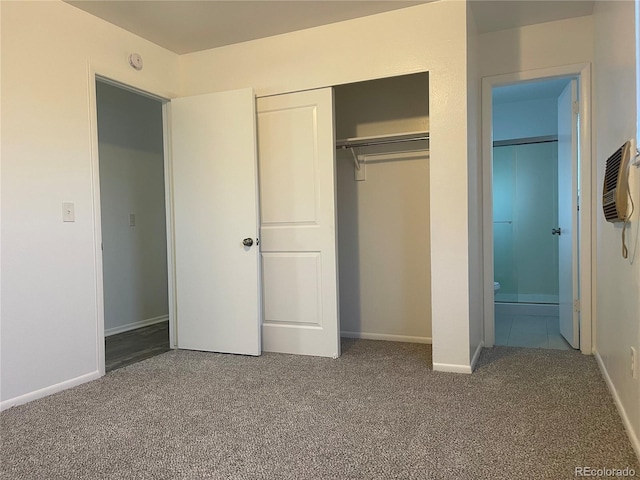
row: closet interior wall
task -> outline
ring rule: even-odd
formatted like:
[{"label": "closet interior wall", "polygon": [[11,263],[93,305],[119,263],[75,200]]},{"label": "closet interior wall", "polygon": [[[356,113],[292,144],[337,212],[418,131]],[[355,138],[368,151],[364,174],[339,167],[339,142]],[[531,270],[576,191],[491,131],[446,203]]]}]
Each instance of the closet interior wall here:
[{"label": "closet interior wall", "polygon": [[[373,147],[363,147],[355,150],[363,164],[365,180],[355,180],[353,155],[350,149],[338,149],[336,155],[340,313],[342,336],[349,337],[431,343],[431,295],[429,209],[429,155],[427,142],[420,141]],[[398,134],[429,130],[429,114],[428,73],[416,74],[344,85],[335,87],[335,124],[337,140],[348,138]]]}]

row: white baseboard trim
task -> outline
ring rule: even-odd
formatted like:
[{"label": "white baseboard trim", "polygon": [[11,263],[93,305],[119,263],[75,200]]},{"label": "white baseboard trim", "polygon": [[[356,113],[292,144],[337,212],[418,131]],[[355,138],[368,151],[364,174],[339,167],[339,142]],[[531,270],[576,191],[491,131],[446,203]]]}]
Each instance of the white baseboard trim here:
[{"label": "white baseboard trim", "polygon": [[169,320],[169,314],[160,316],[148,319],[116,327],[105,329],[105,337],[148,326],[159,323],[164,322]]},{"label": "white baseboard trim", "polygon": [[451,364],[437,363],[433,362],[433,370],[435,371],[453,373],[472,374],[472,366],[470,365]]},{"label": "white baseboard trim", "polygon": [[51,395],[87,382],[95,380],[101,377],[99,371],[96,371],[58,383],[11,399],[0,402],[0,411],[3,411],[9,408],[20,405]]},{"label": "white baseboard trim", "polygon": [[596,351],[594,354],[602,375],[611,393],[620,416],[628,436],[636,455],[640,462],[640,439],[638,436],[639,432],[635,432],[617,392],[604,363],[599,353]]},{"label": "white baseboard trim", "polygon": [[381,334],[374,333],[358,332],[340,331],[342,337],[359,339],[391,341],[412,343],[431,344],[433,338],[429,337],[407,336],[403,335]]},{"label": "white baseboard trim", "polygon": [[484,342],[482,341],[481,341],[476,350],[471,361],[471,371],[475,370],[476,364],[478,360],[484,346]]}]

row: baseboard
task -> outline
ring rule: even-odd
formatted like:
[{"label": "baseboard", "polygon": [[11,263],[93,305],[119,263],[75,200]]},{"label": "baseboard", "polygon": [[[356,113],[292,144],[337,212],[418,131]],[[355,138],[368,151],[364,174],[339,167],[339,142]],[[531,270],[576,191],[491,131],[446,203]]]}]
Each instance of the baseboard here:
[{"label": "baseboard", "polygon": [[635,432],[633,427],[628,417],[613,383],[609,375],[605,365],[599,353],[596,351],[594,354],[602,375],[611,393],[620,416],[628,436],[636,455],[640,462],[640,439],[638,436],[639,432]]},{"label": "baseboard", "polygon": [[451,364],[437,363],[433,362],[433,370],[435,371],[452,373],[456,373],[471,374],[472,372],[472,365]]},{"label": "baseboard", "polygon": [[101,377],[99,371],[95,371],[90,373],[82,375],[78,377],[61,382],[57,384],[34,391],[11,399],[0,402],[0,411],[3,411],[9,408],[27,403],[62,391],[99,378]]},{"label": "baseboard", "polygon": [[160,316],[148,319],[116,327],[105,329],[105,337],[129,331],[148,326],[159,323],[164,322],[169,320],[169,314]]},{"label": "baseboard", "polygon": [[413,343],[430,344],[432,343],[432,338],[430,337],[407,336],[403,335],[381,334],[361,332],[357,332],[341,331],[341,337],[351,338],[373,340],[378,340]]},{"label": "baseboard", "polygon": [[471,365],[470,366],[472,372],[475,368],[477,362],[484,346],[484,342],[482,341],[481,341],[476,350],[471,361]]}]

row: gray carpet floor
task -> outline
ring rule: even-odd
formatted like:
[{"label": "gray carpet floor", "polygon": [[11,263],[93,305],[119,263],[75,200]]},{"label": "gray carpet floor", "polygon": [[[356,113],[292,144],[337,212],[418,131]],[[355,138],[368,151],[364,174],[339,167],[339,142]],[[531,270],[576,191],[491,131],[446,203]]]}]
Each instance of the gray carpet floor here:
[{"label": "gray carpet floor", "polygon": [[0,479],[523,479],[573,479],[575,466],[633,468],[638,479],[640,468],[594,358],[576,352],[500,347],[484,350],[474,375],[451,374],[431,371],[431,346],[343,339],[343,355],[337,360],[277,354],[250,357],[175,350],[115,371],[101,379],[0,413]]}]

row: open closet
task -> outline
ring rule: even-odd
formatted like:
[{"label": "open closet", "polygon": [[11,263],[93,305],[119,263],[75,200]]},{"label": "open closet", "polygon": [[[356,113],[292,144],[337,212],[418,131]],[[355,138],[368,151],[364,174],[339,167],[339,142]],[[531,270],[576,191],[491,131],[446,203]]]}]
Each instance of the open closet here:
[{"label": "open closet", "polygon": [[429,195],[429,116],[428,72],[334,86],[334,116],[336,140],[336,169],[340,330],[343,337],[427,343],[431,342]]},{"label": "open closet", "polygon": [[258,355],[263,351],[331,357],[340,356],[340,336],[426,343],[431,341],[429,194],[429,122],[428,73],[410,75],[263,97],[256,99],[251,88],[172,100],[172,134],[176,264],[177,330],[178,348]]}]

